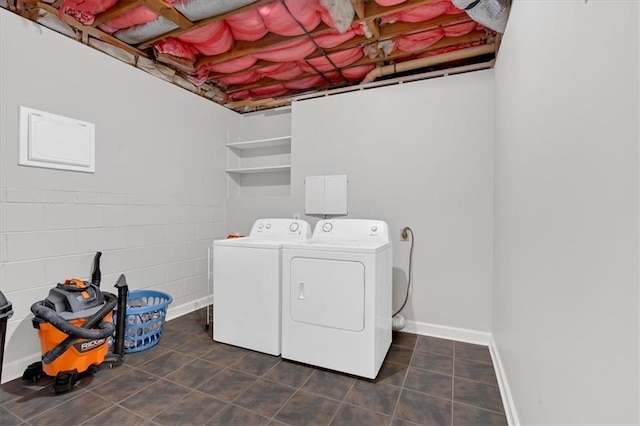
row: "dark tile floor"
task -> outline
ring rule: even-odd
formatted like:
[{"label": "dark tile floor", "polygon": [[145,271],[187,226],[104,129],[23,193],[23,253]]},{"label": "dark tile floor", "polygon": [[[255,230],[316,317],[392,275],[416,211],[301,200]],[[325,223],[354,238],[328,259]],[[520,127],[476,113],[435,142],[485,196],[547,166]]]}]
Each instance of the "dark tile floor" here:
[{"label": "dark tile floor", "polygon": [[486,347],[405,333],[395,333],[392,346],[376,380],[367,380],[292,362],[212,341],[209,331],[205,331],[206,313],[204,309],[166,323],[162,339],[157,346],[142,352],[126,355],[124,365],[83,377],[72,391],[58,395],[52,393],[51,378],[44,377],[35,383],[16,380],[0,386],[0,425],[178,425],[368,425],[503,425],[507,423],[489,351]]}]

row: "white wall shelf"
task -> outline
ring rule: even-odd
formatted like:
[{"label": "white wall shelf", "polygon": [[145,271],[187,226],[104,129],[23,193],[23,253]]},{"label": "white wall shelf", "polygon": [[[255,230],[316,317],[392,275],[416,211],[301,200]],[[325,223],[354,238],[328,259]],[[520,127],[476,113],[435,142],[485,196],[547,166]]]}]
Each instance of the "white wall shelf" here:
[{"label": "white wall shelf", "polygon": [[256,197],[289,195],[290,189],[291,161],[291,143],[292,139],[290,135],[259,139],[252,139],[230,142],[226,143],[227,153],[227,165],[226,172],[229,177],[229,195],[240,197]]},{"label": "white wall shelf", "polygon": [[228,149],[227,156],[227,167],[226,172],[229,174],[248,174],[265,173],[288,172],[291,168],[290,162],[291,140],[291,136],[276,137],[244,141],[230,142],[226,144]]},{"label": "white wall shelf", "polygon": [[245,168],[227,169],[226,171],[227,173],[244,174],[263,173],[288,171],[291,169],[291,165],[281,165],[279,166],[273,166],[257,167]]},{"label": "white wall shelf", "polygon": [[233,142],[226,144],[227,147],[242,150],[248,149],[269,148],[282,146],[286,146],[290,145],[291,141],[291,136],[284,136],[282,137],[264,139],[248,141]]}]

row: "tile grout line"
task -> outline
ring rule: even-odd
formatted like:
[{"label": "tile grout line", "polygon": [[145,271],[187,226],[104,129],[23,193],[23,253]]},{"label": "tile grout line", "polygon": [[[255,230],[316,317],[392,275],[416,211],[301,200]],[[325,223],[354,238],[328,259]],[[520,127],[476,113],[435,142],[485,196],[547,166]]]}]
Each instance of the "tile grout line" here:
[{"label": "tile grout line", "polygon": [[357,377],[356,379],[351,385],[343,397],[338,406],[335,412],[334,412],[327,425],[330,425],[333,420],[342,406],[343,406],[345,398],[348,396],[357,382]]},{"label": "tile grout line", "polygon": [[390,425],[396,417],[396,413],[399,405],[400,400],[404,392],[406,380],[408,376],[416,350],[418,342],[419,336],[416,341],[412,350],[411,356],[401,384],[400,388],[400,392],[397,398],[395,406],[390,419]]},{"label": "tile grout line", "polygon": [[454,412],[455,398],[454,400],[455,394],[455,378],[456,356],[456,344],[454,340],[453,345],[452,358],[453,356],[452,364],[451,387],[452,385],[451,396],[451,426],[454,426]]}]

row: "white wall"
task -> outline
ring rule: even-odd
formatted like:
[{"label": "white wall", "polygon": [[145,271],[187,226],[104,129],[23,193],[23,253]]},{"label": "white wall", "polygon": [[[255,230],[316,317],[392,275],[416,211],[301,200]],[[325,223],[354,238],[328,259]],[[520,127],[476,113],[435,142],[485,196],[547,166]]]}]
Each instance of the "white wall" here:
[{"label": "white wall", "polygon": [[[256,219],[271,217],[291,217],[296,208],[296,204],[291,196],[291,176],[289,172],[236,176],[230,177],[228,181],[228,192],[227,207],[228,213],[227,229],[228,233],[239,233],[248,234]],[[291,135],[291,114],[290,109],[283,109],[245,114],[234,120],[229,128],[229,142],[236,142],[272,138]],[[241,154],[246,156],[272,155],[274,150],[250,150]],[[257,158],[256,163],[263,161]],[[268,157],[265,161],[272,162]]]},{"label": "white wall", "polygon": [[[238,118],[236,114],[80,44],[0,9],[0,88],[1,150],[0,197],[0,288],[13,304],[14,315],[9,321],[3,380],[9,380],[20,375],[27,363],[38,358],[40,344],[28,318],[30,304],[44,298],[55,283],[73,276],[88,278],[94,251],[102,251],[103,288],[110,289],[120,273],[125,273],[131,289],[152,288],[170,293],[175,298],[169,313],[175,315],[205,302],[207,293],[206,266],[207,247],[214,236],[224,233],[226,182],[223,170],[228,125]],[[21,105],[96,123],[96,173],[92,174],[17,166],[18,128],[18,109]]]},{"label": "white wall", "polygon": [[[395,309],[401,305],[405,290],[410,243],[400,241],[400,227],[410,226],[415,235],[413,294],[403,312],[414,331],[437,332],[430,324],[489,332],[491,327],[491,201],[493,117],[493,71],[479,72],[295,102],[292,109],[292,195],[294,211],[304,211],[304,176],[347,173],[349,180],[349,217],[381,219],[389,223],[394,249],[394,265]],[[308,218],[313,225],[318,218]]]},{"label": "white wall", "polygon": [[638,2],[600,0],[551,2],[515,1],[495,70],[494,251],[493,333],[521,424],[638,424],[638,413]]}]

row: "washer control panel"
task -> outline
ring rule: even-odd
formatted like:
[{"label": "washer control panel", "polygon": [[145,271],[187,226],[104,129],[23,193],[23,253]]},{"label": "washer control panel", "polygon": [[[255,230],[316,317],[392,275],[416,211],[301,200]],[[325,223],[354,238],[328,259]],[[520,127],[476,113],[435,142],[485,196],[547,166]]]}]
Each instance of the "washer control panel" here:
[{"label": "washer control panel", "polygon": [[386,222],[379,220],[357,219],[330,219],[326,220],[320,220],[316,225],[314,229],[313,238],[323,240],[345,240],[349,241],[356,240],[371,240],[385,242],[389,241],[388,227]]},{"label": "washer control panel", "polygon": [[295,219],[271,218],[266,219],[260,219],[255,222],[249,236],[258,238],[273,239],[297,240],[310,238],[311,234],[311,226],[305,220]]}]

